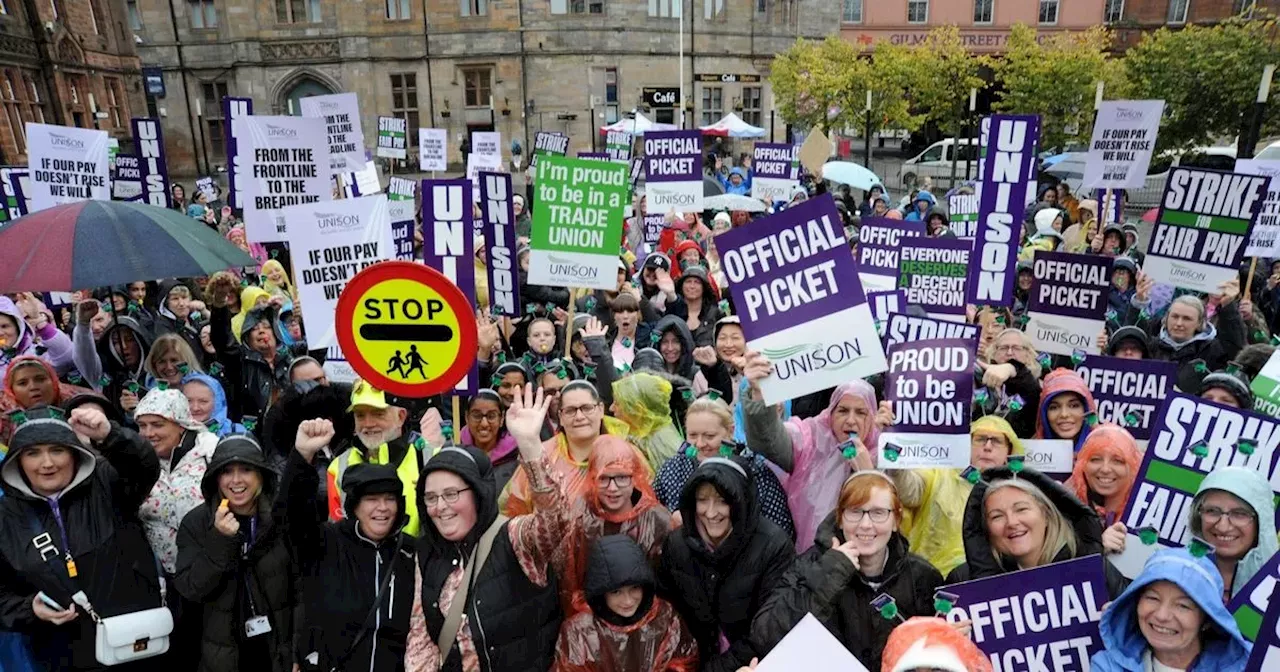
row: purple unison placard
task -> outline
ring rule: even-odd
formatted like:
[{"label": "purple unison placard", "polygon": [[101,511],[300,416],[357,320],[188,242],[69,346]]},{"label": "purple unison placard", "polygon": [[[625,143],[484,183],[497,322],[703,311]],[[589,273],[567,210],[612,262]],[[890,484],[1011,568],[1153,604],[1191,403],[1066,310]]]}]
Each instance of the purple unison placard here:
[{"label": "purple unison placard", "polygon": [[[425,264],[441,272],[457,286],[474,308],[476,304],[475,293],[473,207],[472,184],[469,179],[423,179],[420,187],[423,229],[423,252]],[[473,394],[479,390],[477,368],[473,365],[470,371],[454,390],[459,394]]]},{"label": "purple unison placard", "polygon": [[766,404],[777,403],[845,381],[878,373],[886,369],[883,350],[850,253],[841,221],[830,196],[814,199],[717,236],[716,244],[748,345],[774,363],[774,374],[761,382]]},{"label": "purple unison placard", "polygon": [[515,245],[516,239],[512,179],[509,173],[483,172],[479,173],[486,261],[488,276],[490,314],[512,317],[520,317],[519,285]]},{"label": "purple unison placard", "polygon": [[650,245],[657,245],[666,226],[665,215],[661,214],[645,214],[643,217],[643,243]]},{"label": "purple unison placard", "polygon": [[1099,422],[1112,422],[1127,428],[1135,439],[1145,440],[1151,437],[1157,413],[1175,386],[1177,365],[1170,361],[1134,360],[1090,354],[1075,371],[1081,375],[1096,401]]},{"label": "purple unison placard", "polygon": [[1270,599],[1270,605],[1266,611],[1260,624],[1257,637],[1245,667],[1245,672],[1271,672],[1280,669],[1280,584],[1276,584],[1272,589]]},{"label": "purple unison placard", "polygon": [[1098,626],[1104,604],[1108,601],[1102,555],[1090,556],[948,586],[943,589],[955,595],[954,607],[945,617],[953,623],[968,619],[972,622],[971,639],[992,660],[993,668],[1009,672],[1047,670],[1080,672],[1088,669],[1091,656],[1103,648]]},{"label": "purple unison placard", "polygon": [[652,212],[665,214],[673,209],[679,212],[695,212],[703,210],[702,153],[702,138],[699,130],[681,131],[649,132],[645,134],[643,141],[645,151],[644,162],[647,209]]},{"label": "purple unison placard", "polygon": [[793,166],[795,159],[795,146],[787,143],[755,143],[753,152],[752,170],[755,178],[771,178],[787,180],[795,179],[793,175]]},{"label": "purple unison placard", "polygon": [[919,305],[931,316],[960,321],[965,317],[965,290],[971,256],[970,241],[953,238],[906,237],[901,240],[898,274],[895,286],[906,291],[908,305]]},{"label": "purple unison placard", "polygon": [[135,154],[116,154],[112,178],[112,199],[118,201],[139,202],[142,198],[142,183],[140,162]]},{"label": "purple unison placard", "polygon": [[1098,205],[1097,219],[1104,227],[1108,224],[1123,224],[1123,214],[1127,193],[1124,189],[1112,189],[1110,207],[1106,197],[1107,189],[1095,189],[1093,197]]},{"label": "purple unison placard", "polygon": [[131,122],[135,144],[135,150],[139,160],[143,193],[142,202],[159,207],[170,208],[171,198],[164,143],[159,121],[153,118],[133,118]]},{"label": "purple unison placard", "polygon": [[979,333],[977,325],[906,314],[902,312],[893,312],[887,319],[883,335],[884,347],[887,350],[899,343],[933,339],[975,339]]},{"label": "purple unison placard", "polygon": [[241,195],[237,189],[237,173],[240,162],[237,151],[237,143],[232,131],[232,119],[253,115],[253,102],[251,98],[231,97],[223,97],[221,102],[223,119],[224,145],[228,159],[227,174],[228,183],[227,204],[233,208],[242,208]]},{"label": "purple unison placard", "polygon": [[1271,638],[1272,646],[1280,646],[1280,634],[1275,630],[1276,622],[1272,620],[1270,628],[1264,631],[1262,625],[1265,615],[1276,607],[1280,594],[1269,589],[1273,586],[1280,588],[1280,553],[1272,555],[1256,572],[1252,578],[1242,586],[1228,602],[1227,608],[1232,614],[1243,636],[1248,640],[1256,643],[1261,639]]},{"label": "purple unison placard", "polygon": [[1032,283],[1028,295],[1026,332],[1038,351],[1071,356],[1077,349],[1095,353],[1097,337],[1103,331],[1113,260],[1107,256],[1038,251],[1034,253]]},{"label": "purple unison placard", "polygon": [[900,343],[890,348],[888,354],[889,370],[885,377],[885,398],[893,407],[895,421],[890,430],[879,434],[878,467],[883,469],[936,468],[962,469],[970,465],[970,405],[974,391],[973,374],[977,339],[928,340]]},{"label": "purple unison placard", "polygon": [[1031,169],[1038,138],[1039,118],[1035,115],[993,115],[990,119],[990,129],[985,150],[983,178],[979,190],[979,204],[977,234],[973,242],[975,261],[968,275],[967,304],[1013,306],[1017,259],[1028,188],[1034,180]]},{"label": "purple unison placard", "polygon": [[870,305],[873,317],[877,322],[877,327],[883,337],[883,327],[893,313],[900,313],[906,309],[906,292],[900,289],[885,291],[871,291],[864,286],[868,305]]},{"label": "purple unison placard", "polygon": [[896,285],[899,263],[899,251],[904,237],[924,237],[926,223],[918,221],[909,222],[880,217],[864,217],[861,221],[857,254],[857,271],[866,291],[885,291],[893,289]]}]

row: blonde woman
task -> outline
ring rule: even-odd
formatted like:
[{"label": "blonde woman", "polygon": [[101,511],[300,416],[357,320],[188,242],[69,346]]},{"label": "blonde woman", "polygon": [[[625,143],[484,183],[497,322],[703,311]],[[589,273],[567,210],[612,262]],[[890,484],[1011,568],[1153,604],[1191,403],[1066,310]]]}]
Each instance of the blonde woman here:
[{"label": "blonde woman", "polygon": [[[977,386],[987,388],[988,400],[983,408],[984,414],[993,414],[1000,405],[1009,409],[1006,418],[1018,437],[1031,438],[1036,432],[1036,411],[1039,407],[1041,366],[1037,360],[1037,351],[1026,333],[1016,328],[1006,328],[999,332],[985,349],[985,365],[980,364],[975,375]],[[1022,407],[1013,411],[1009,403],[1016,397],[1021,397]]]},{"label": "blonde woman", "polygon": [[[1096,512],[1055,480],[1034,470],[1026,469],[1016,475],[1006,466],[984,470],[982,481],[975,485],[966,506],[963,528],[966,561],[947,576],[947,584],[994,576],[1102,553],[1102,524]],[[1109,564],[1105,568],[1109,596],[1114,597],[1124,590],[1125,580]]]},{"label": "blonde woman", "polygon": [[153,387],[161,381],[165,382],[171,389],[179,389],[183,376],[189,373],[203,373],[199,359],[185,340],[173,333],[160,336],[155,340],[144,362],[144,368],[150,378],[149,387]]}]

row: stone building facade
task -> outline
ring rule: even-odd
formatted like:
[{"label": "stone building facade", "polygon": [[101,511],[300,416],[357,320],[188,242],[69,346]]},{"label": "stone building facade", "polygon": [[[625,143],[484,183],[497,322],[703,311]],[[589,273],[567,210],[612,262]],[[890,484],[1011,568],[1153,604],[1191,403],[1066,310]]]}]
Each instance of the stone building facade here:
[{"label": "stone building facade", "polygon": [[1189,24],[1212,24],[1240,14],[1263,10],[1273,14],[1280,13],[1280,0],[1105,0],[1104,19],[1115,35],[1118,49],[1126,49],[1136,45],[1145,33],[1164,27],[1175,28]]},{"label": "stone building facade", "polygon": [[66,125],[106,130],[128,148],[131,117],[146,115],[138,58],[124,0],[0,0],[0,165],[21,165],[27,163],[26,122]]},{"label": "stone building facade", "polygon": [[162,109],[171,170],[176,173],[216,172],[225,162],[219,101],[223,95],[252,97],[256,114],[297,114],[299,97],[348,90],[359,94],[366,144],[373,144],[379,114],[407,117],[413,146],[420,126],[448,129],[450,161],[460,163],[459,142],[469,132],[495,130],[503,133],[505,153],[515,138],[527,150],[538,130],[568,133],[572,151],[590,151],[598,128],[638,108],[656,120],[677,122],[680,79],[680,34],[684,27],[685,126],[712,123],[730,111],[783,137],[783,122],[775,116],[768,78],[771,57],[801,37],[822,37],[839,29],[838,2],[803,3],[798,0],[127,0],[139,19],[135,28],[144,65],[161,67],[167,94],[155,104]]}]

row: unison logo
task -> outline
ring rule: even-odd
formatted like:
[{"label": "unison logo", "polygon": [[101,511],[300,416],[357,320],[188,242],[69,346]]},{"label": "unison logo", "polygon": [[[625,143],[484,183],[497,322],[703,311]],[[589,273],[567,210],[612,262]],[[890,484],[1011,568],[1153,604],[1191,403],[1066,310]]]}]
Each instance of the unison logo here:
[{"label": "unison logo", "polygon": [[295,129],[281,126],[271,125],[267,125],[267,136],[272,137],[293,138],[297,137],[297,130]]},{"label": "unison logo", "polygon": [[328,230],[347,230],[353,228],[359,227],[361,224],[359,216],[354,215],[317,213],[317,220],[319,228],[323,231]]},{"label": "unison logo", "polygon": [[651,187],[656,200],[663,205],[693,205],[695,197],[693,194]]},{"label": "unison logo", "polygon": [[569,277],[581,279],[593,279],[599,276],[599,269],[594,267],[581,264],[569,259],[560,258],[553,255],[548,255],[548,258],[551,263],[550,272],[553,277]]},{"label": "unison logo", "polygon": [[1118,107],[1115,112],[1117,121],[1140,121],[1143,116],[1142,111],[1132,108]]},{"label": "unison logo", "polygon": [[76,150],[83,150],[85,146],[84,141],[80,139],[61,134],[54,133],[50,133],[51,142],[53,147]]},{"label": "unison logo", "polygon": [[775,373],[780,380],[788,380],[804,374],[823,371],[843,369],[866,356],[858,342],[845,340],[835,343],[809,343],[775,349],[763,348],[763,353],[774,363]]}]

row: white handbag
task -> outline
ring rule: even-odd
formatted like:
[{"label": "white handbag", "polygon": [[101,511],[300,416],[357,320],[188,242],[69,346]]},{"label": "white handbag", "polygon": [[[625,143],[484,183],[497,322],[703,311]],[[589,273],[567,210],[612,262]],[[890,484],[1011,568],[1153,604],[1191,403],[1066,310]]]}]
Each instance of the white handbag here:
[{"label": "white handbag", "polygon": [[96,623],[95,655],[98,662],[107,667],[162,655],[170,648],[170,636],[174,627],[172,612],[166,607],[166,582],[162,572],[159,576],[161,607],[104,618],[99,617],[82,590],[71,597]]}]

